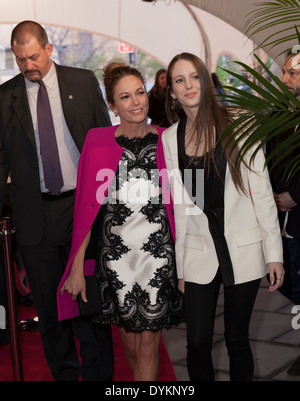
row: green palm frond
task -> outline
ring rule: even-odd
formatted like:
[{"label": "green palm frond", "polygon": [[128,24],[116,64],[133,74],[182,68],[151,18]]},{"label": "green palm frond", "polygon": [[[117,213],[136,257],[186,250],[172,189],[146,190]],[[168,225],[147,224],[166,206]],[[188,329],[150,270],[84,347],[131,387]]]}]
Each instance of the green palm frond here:
[{"label": "green palm frond", "polygon": [[[264,46],[273,47],[285,42],[290,41],[298,42],[298,37],[297,30],[295,33],[295,28],[300,27],[300,0],[276,0],[278,1],[257,3],[256,6],[259,8],[250,13],[245,25],[245,33],[251,37],[252,36],[259,32],[267,31],[274,27],[279,28],[275,31],[268,35],[264,41],[258,44],[257,48],[260,48]],[[279,27],[284,24],[283,30]]]},{"label": "green palm frond", "polygon": [[[247,78],[236,73],[225,70],[227,72],[237,77],[252,89],[253,94],[230,86],[225,86],[228,92],[223,97],[234,118],[232,122],[224,132],[220,139],[225,141],[225,146],[231,144],[232,150],[238,146],[239,150],[235,165],[238,166],[249,149],[255,148],[251,159],[252,161],[259,149],[265,146],[267,142],[276,136],[300,124],[300,102],[272,72],[262,61],[259,57],[255,55],[256,59],[263,69],[274,82],[271,82],[248,65],[240,62],[236,62],[246,71],[250,74],[257,83]],[[297,131],[286,139],[266,158],[266,165],[276,154],[280,154],[273,166],[278,163],[291,152],[298,150],[299,157],[291,159],[288,165],[288,169],[287,173],[290,177],[300,170],[300,130]]]},{"label": "green palm frond", "polygon": [[[233,116],[233,120],[220,139],[225,141],[226,146],[230,145],[232,150],[238,147],[238,155],[236,159],[236,167],[240,165],[245,154],[250,148],[254,149],[252,161],[259,149],[264,148],[267,142],[290,129],[295,132],[283,141],[267,156],[266,165],[271,168],[284,159],[290,158],[286,171],[287,178],[292,178],[300,169],[300,102],[295,96],[268,67],[258,56],[253,54],[260,67],[260,73],[246,64],[235,61],[242,69],[250,75],[250,79],[233,71],[223,70],[228,74],[238,79],[250,88],[252,93],[230,86],[225,86],[226,94],[222,96]],[[257,48],[264,46],[274,47],[288,42],[286,52],[293,49],[289,48],[291,41],[300,45],[300,0],[275,0],[256,4],[257,9],[250,13],[245,28],[245,32],[250,37],[256,33],[266,31],[266,38]],[[274,33],[274,27],[278,27]],[[267,75],[270,79],[265,78]]]}]

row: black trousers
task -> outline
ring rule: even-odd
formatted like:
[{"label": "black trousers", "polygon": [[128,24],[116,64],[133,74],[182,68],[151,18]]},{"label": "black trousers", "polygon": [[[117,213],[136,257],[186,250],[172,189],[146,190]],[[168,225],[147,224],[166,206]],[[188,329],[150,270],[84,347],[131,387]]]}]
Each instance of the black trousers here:
[{"label": "black trousers", "polygon": [[[212,282],[206,285],[202,285],[188,282],[185,283],[185,303],[187,334],[187,364],[190,380],[195,381],[214,381],[214,371],[212,359],[212,349],[215,315],[220,286],[222,280],[221,275],[219,271]],[[251,315],[259,286],[260,280],[251,281],[251,282],[229,286],[224,288],[224,306],[225,340],[230,362],[230,381],[248,381],[252,380],[254,367],[254,363],[249,340],[249,327]]]},{"label": "black trousers", "polygon": [[[111,331],[110,327],[94,327],[89,320],[78,319],[59,322],[57,310],[56,292],[60,281],[65,269],[70,250],[72,233],[74,204],[74,196],[58,200],[43,200],[44,234],[40,243],[36,246],[20,246],[21,255],[23,259],[39,320],[39,328],[46,358],[54,379],[60,381],[78,380],[80,372],[82,380],[112,380],[113,372],[113,351]],[[74,334],[80,339],[81,368],[75,345]]]},{"label": "black trousers", "polygon": [[283,243],[284,266],[285,270],[285,275],[282,287],[280,287],[279,291],[296,305],[300,305],[300,274],[298,273],[300,269],[300,247],[299,240],[294,239],[290,238],[282,237]]}]

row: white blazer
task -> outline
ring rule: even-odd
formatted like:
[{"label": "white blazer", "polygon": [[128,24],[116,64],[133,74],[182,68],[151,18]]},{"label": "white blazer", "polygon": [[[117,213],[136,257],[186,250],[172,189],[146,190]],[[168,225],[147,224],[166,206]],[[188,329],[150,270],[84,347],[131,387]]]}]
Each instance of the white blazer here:
[{"label": "white blazer", "polygon": [[[242,166],[242,178],[246,189],[247,195],[236,190],[228,165],[226,169],[224,197],[224,233],[232,262],[235,284],[251,281],[265,276],[268,272],[267,263],[272,262],[283,262],[282,242],[276,206],[268,172],[264,167],[265,158],[262,150],[257,153],[254,159],[254,164],[251,164],[252,171]],[[174,207],[176,238],[176,258],[178,277],[190,282],[206,284],[212,281],[218,269],[219,264],[213,240],[209,229],[207,217],[200,208],[191,201],[183,184],[179,168],[177,140],[177,130],[178,122],[165,131],[162,136],[166,164],[169,176]],[[251,155],[249,151],[246,162],[250,160]]]}]

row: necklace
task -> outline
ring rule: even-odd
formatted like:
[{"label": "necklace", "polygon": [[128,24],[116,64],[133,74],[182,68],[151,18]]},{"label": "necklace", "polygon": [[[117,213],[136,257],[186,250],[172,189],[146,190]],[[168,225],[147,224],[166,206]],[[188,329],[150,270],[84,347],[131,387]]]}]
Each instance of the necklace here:
[{"label": "necklace", "polygon": [[[185,152],[189,159],[189,164],[188,162],[187,168],[188,168],[193,164],[195,164],[194,161],[202,156],[198,156],[198,148],[200,144],[202,141],[202,139],[199,143],[195,133],[187,132],[186,135],[189,136],[190,136],[187,140],[185,144],[186,152]],[[187,153],[188,145],[192,145],[192,147],[191,152],[188,152]],[[193,143],[193,137],[195,137],[194,144]]]}]

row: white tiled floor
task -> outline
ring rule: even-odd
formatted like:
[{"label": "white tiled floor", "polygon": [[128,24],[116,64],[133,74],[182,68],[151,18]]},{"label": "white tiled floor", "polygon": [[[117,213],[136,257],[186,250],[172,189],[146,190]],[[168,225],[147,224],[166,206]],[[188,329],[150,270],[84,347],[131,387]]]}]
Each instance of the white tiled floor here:
[{"label": "white tiled floor", "polygon": [[[268,283],[263,279],[261,284],[254,308],[249,333],[255,362],[254,381],[300,381],[300,376],[292,376],[287,374],[287,370],[298,356],[300,356],[300,330],[293,330],[291,323],[294,316],[291,312],[293,304],[278,292],[271,294],[267,292]],[[183,324],[176,328],[168,331],[164,331],[163,337],[168,351],[171,358],[178,381],[188,381],[189,379],[186,367],[186,334],[185,325]],[[225,346],[223,332],[223,308],[222,291],[220,294],[216,316],[214,341],[213,350],[213,358],[217,381],[229,381],[227,351]]]}]

